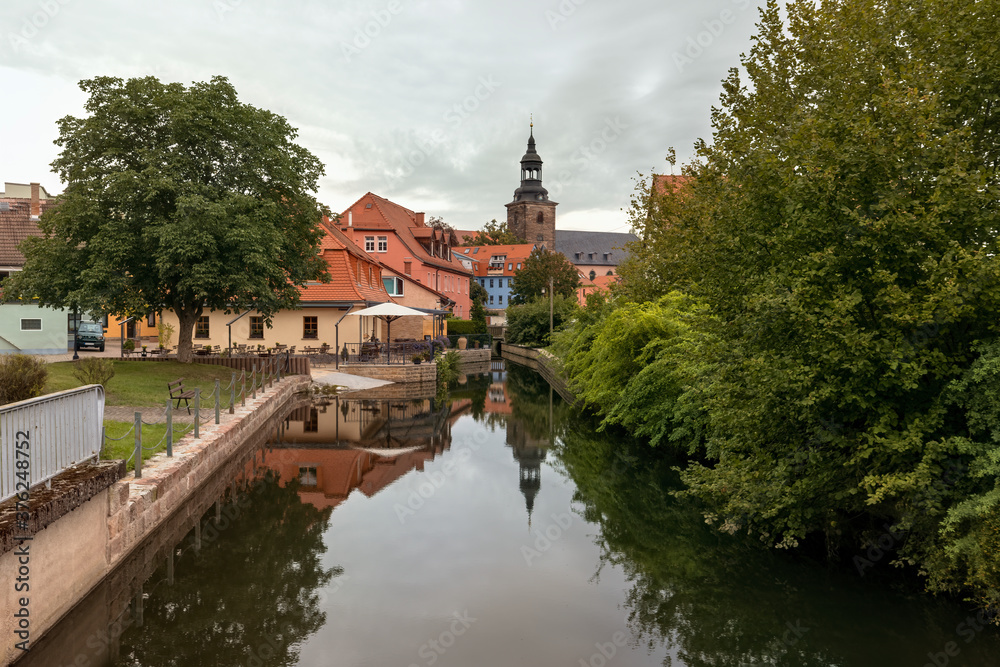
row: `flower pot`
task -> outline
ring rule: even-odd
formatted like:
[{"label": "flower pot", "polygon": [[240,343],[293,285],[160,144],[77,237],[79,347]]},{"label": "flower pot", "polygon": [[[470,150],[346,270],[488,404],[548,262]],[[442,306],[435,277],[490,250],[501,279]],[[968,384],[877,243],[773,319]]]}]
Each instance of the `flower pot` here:
[{"label": "flower pot", "polygon": [[457,339],[458,350],[465,350],[467,347],[468,341],[466,337],[461,337]]}]

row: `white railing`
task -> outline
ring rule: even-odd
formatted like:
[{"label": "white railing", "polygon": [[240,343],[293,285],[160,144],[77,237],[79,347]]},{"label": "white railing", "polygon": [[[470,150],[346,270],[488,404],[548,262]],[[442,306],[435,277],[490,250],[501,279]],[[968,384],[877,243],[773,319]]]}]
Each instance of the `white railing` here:
[{"label": "white railing", "polygon": [[29,488],[50,480],[71,466],[98,457],[101,448],[105,394],[102,385],[90,385],[81,388],[50,394],[0,407],[0,503],[12,498],[28,484]]}]

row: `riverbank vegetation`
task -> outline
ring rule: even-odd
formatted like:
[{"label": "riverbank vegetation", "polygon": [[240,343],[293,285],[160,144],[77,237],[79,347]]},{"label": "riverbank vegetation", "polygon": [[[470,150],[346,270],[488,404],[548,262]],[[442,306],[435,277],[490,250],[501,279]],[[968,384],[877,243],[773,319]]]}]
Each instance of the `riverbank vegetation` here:
[{"label": "riverbank vegetation", "polygon": [[931,591],[963,594],[985,608],[1000,603],[1000,445],[1000,247],[1000,188],[995,171],[1000,154],[1000,59],[995,58],[998,2],[838,0],[821,4],[793,1],[783,13],[772,0],[763,11],[755,46],[725,81],[720,106],[713,111],[714,141],[697,144],[697,159],[678,177],[641,180],[630,213],[638,237],[610,300],[596,299],[553,342],[577,395],[609,425],[623,426],[658,448],[686,454],[680,493],[704,504],[706,520],[728,533],[746,532],[777,548],[818,547],[834,558],[842,545],[867,548],[892,531],[895,563],[919,569]]}]

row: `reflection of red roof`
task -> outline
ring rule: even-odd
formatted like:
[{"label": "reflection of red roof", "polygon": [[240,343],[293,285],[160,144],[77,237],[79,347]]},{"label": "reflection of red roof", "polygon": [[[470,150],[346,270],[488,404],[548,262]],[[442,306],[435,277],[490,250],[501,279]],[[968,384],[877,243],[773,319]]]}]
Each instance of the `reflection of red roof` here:
[{"label": "reflection of red roof", "polygon": [[464,276],[471,275],[457,259],[432,256],[418,239],[429,239],[447,243],[450,248],[456,246],[458,240],[454,233],[440,228],[430,227],[418,221],[416,212],[369,192],[352,205],[340,218],[339,225],[343,230],[349,222],[354,229],[359,231],[376,230],[394,231],[398,238],[413,256],[425,264],[445,269]]},{"label": "reflection of red roof", "polygon": [[[325,234],[321,240],[321,253],[327,264],[331,279],[330,283],[309,283],[300,290],[302,302],[391,302],[392,300],[386,292],[381,277],[381,265],[369,255],[359,248],[338,229],[324,225]],[[358,270],[360,264],[360,277]]]}]

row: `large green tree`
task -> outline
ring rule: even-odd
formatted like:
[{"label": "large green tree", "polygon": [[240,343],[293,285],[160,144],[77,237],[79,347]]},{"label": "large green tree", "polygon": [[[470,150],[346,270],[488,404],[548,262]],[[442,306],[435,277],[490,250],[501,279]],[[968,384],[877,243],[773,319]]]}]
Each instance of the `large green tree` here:
[{"label": "large green tree", "polygon": [[514,273],[510,300],[512,304],[519,305],[527,303],[547,293],[551,280],[555,295],[567,297],[575,297],[575,293],[580,284],[579,274],[576,268],[560,253],[550,251],[544,248],[536,248],[525,261],[522,268]]},{"label": "large green tree", "polygon": [[89,97],[84,118],[68,116],[59,121],[60,155],[52,164],[66,186],[58,206],[46,213],[41,222],[43,238],[29,238],[22,246],[26,259],[25,268],[5,285],[5,291],[58,307],[77,306],[87,312],[140,317],[169,308],[180,318],[178,359],[189,362],[193,327],[204,311],[217,310],[229,312],[253,308],[268,318],[279,310],[297,305],[300,286],[309,280],[328,279],[318,252],[322,208],[313,196],[324,167],[314,155],[294,142],[297,133],[284,118],[241,102],[233,86],[222,76],[186,87],[178,83],[165,84],[153,77],[126,80],[101,76],[79,84]]},{"label": "large green tree", "polygon": [[[1000,417],[983,397],[999,395],[1000,223],[1000,61],[996,37],[1000,0],[955,0],[795,0],[783,14],[773,0],[764,9],[753,47],[726,80],[720,106],[713,111],[714,142],[700,143],[684,189],[659,191],[644,185],[633,211],[645,263],[625,267],[625,297],[652,299],[678,289],[705,306],[704,338],[680,332],[697,344],[672,376],[689,381],[683,405],[700,406],[703,458],[685,468],[687,491],[706,503],[708,518],[726,531],[750,531],[769,544],[790,547],[811,539],[835,552],[843,541],[857,547],[892,530],[907,530],[899,560],[921,566],[937,589],[972,590],[984,606],[1000,602],[995,550],[1000,541],[1000,488],[996,481]],[[614,402],[627,424],[631,399]]]}]

